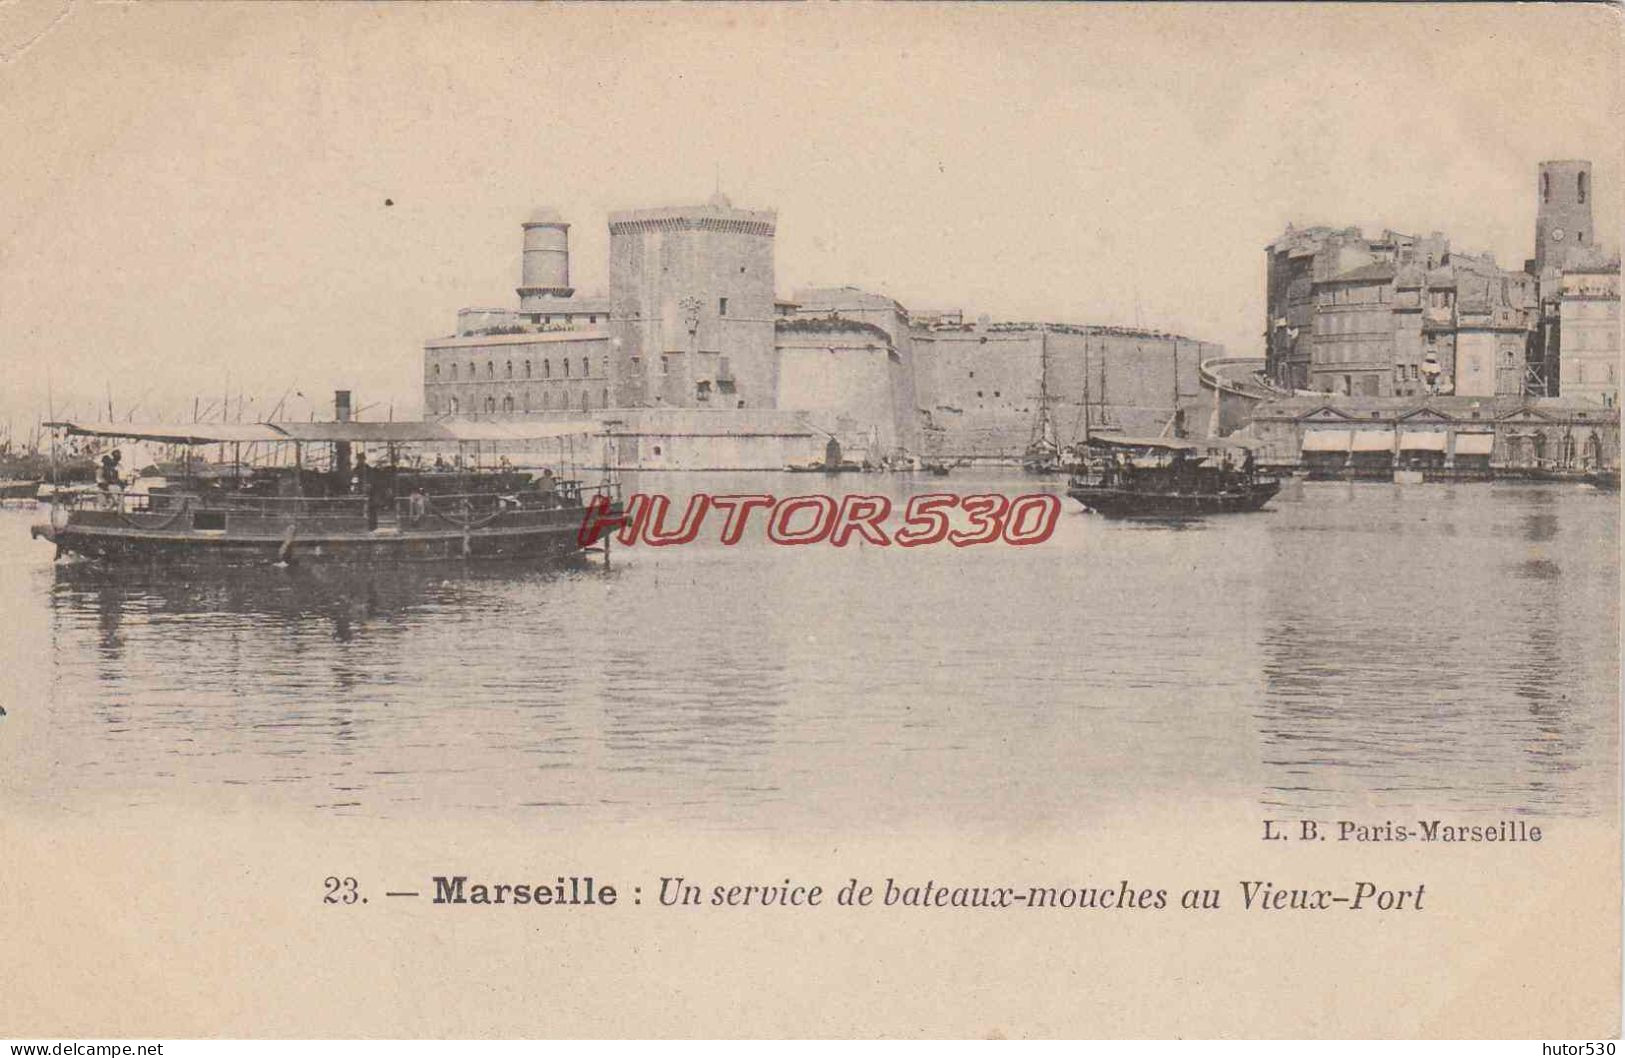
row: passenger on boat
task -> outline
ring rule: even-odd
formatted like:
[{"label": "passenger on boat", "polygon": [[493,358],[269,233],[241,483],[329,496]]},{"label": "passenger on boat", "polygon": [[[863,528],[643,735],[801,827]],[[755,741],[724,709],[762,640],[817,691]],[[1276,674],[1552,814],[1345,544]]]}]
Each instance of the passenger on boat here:
[{"label": "passenger on boat", "polygon": [[555,481],[554,476],[550,468],[544,468],[540,477],[536,479],[536,485],[541,505],[545,507],[554,506],[555,496]]},{"label": "passenger on boat", "polygon": [[1178,449],[1173,452],[1171,463],[1171,474],[1173,482],[1176,488],[1184,485],[1189,477],[1189,465],[1186,450]]},{"label": "passenger on boat", "polygon": [[122,455],[121,450],[115,448],[111,453],[105,454],[101,459],[97,483],[103,497],[103,507],[114,508],[122,494],[122,484],[119,467]]},{"label": "passenger on boat", "polygon": [[369,471],[366,455],[362,451],[356,457],[350,484],[350,493],[359,495],[364,493],[369,483],[368,477]]}]

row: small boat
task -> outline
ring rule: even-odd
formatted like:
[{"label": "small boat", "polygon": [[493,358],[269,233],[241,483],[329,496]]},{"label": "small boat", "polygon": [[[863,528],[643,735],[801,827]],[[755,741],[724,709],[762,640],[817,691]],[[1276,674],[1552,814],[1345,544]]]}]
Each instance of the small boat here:
[{"label": "small boat", "polygon": [[[59,550],[107,562],[166,562],[209,565],[260,565],[324,562],[364,564],[430,560],[535,559],[566,555],[592,545],[580,537],[589,507],[611,519],[622,511],[619,483],[611,480],[595,483],[504,467],[483,469],[423,464],[395,458],[402,446],[420,443],[440,445],[503,441],[527,442],[599,432],[597,423],[486,422],[372,423],[340,421],[328,423],[203,424],[149,428],[52,423],[72,435],[133,438],[175,444],[261,445],[294,454],[294,464],[246,467],[235,461],[231,476],[154,478],[127,489],[115,479],[84,489],[52,492],[48,521],[31,527],[32,536],[53,542]],[[350,459],[351,445],[372,444],[386,452],[377,465]],[[330,446],[330,460],[311,463],[307,449]]]},{"label": "small boat", "polygon": [[827,463],[823,461],[816,461],[804,464],[788,464],[785,468],[786,472],[793,473],[814,473],[833,474],[849,472],[863,472],[866,468],[860,463],[848,460],[844,460],[832,463]]},{"label": "small boat", "polygon": [[1087,509],[1107,517],[1192,517],[1210,514],[1258,511],[1280,490],[1279,479],[1255,472],[1249,454],[1239,466],[1233,462],[1233,453],[1246,447],[1229,442],[1211,442],[1180,439],[1140,439],[1095,435],[1086,443],[1100,452],[1069,480],[1068,494]]},{"label": "small boat", "polygon": [[827,442],[823,459],[801,464],[788,464],[785,469],[789,473],[815,473],[832,474],[848,472],[860,472],[865,469],[862,463],[844,458],[841,445],[835,437],[831,436]]},{"label": "small boat", "polygon": [[1054,428],[1046,407],[1041,404],[1039,421],[1033,438],[1023,453],[1022,464],[1024,472],[1035,475],[1047,475],[1059,472],[1064,464],[1061,449],[1055,438]]},{"label": "small boat", "polygon": [[1600,468],[1585,473],[1584,481],[1598,490],[1618,492],[1620,483],[1620,472],[1618,468]]},{"label": "small boat", "polygon": [[24,501],[31,502],[36,500],[40,483],[39,479],[24,480],[10,479],[0,479],[0,503],[12,501]]}]

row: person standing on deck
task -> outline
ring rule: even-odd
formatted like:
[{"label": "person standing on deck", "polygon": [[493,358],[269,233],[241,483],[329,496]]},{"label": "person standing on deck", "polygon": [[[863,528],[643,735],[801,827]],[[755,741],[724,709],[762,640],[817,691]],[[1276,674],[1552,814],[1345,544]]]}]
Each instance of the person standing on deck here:
[{"label": "person standing on deck", "polygon": [[356,457],[351,478],[349,491],[353,494],[358,495],[365,493],[368,483],[369,469],[365,452],[361,452]]},{"label": "person standing on deck", "polygon": [[115,448],[111,453],[103,455],[98,473],[98,487],[103,494],[103,506],[110,508],[117,506],[122,493],[122,485],[119,468],[121,457],[121,450]]}]

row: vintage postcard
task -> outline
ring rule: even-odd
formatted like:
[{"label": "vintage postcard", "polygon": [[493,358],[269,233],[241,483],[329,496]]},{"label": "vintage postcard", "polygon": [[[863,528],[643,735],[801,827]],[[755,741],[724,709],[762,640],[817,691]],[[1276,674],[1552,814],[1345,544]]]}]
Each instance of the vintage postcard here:
[{"label": "vintage postcard", "polygon": [[7,1041],[638,1037],[1615,1038],[1620,1030],[1620,437],[1621,13],[1616,5],[285,5],[14,0],[0,7],[0,1028]]}]

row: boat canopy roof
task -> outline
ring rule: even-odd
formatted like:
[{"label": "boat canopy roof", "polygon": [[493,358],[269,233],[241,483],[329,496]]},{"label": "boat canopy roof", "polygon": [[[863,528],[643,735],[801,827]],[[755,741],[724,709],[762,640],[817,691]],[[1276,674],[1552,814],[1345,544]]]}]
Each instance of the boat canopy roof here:
[{"label": "boat canopy roof", "polygon": [[65,430],[70,435],[125,438],[158,442],[192,444],[274,442],[342,442],[373,443],[522,441],[602,434],[603,426],[594,420],[554,421],[476,421],[458,420],[409,422],[287,422],[242,424],[220,423],[160,424],[53,422],[45,425]]},{"label": "boat canopy roof", "polygon": [[213,423],[167,424],[105,423],[83,423],[68,421],[57,421],[44,424],[49,427],[64,430],[70,435],[123,438],[156,442],[185,444],[274,442],[288,439],[269,424]]},{"label": "boat canopy roof", "polygon": [[1249,449],[1250,445],[1235,440],[1221,439],[1143,438],[1110,435],[1092,434],[1086,442],[1092,446],[1118,448],[1151,449],[1173,451],[1203,451],[1228,448]]}]

